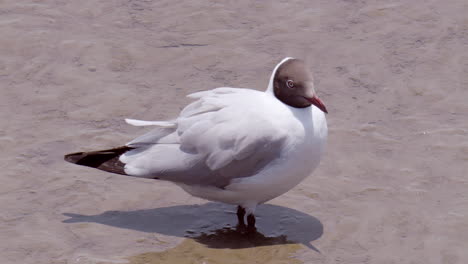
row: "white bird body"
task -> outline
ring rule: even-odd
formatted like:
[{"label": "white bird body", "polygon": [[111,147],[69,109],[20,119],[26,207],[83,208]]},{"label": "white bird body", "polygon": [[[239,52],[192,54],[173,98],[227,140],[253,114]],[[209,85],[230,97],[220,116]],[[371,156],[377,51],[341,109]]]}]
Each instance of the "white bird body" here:
[{"label": "white bird body", "polygon": [[[326,143],[327,133],[327,125],[324,113],[314,106],[306,108],[294,108],[282,103],[268,90],[264,92],[248,89],[222,87],[213,90],[195,93],[188,96],[199,100],[185,107],[179,118],[162,127],[174,127],[174,131],[163,138],[174,149],[168,153],[167,144],[161,144],[161,140],[154,142],[144,142],[154,144],[147,150],[134,154],[131,150],[120,157],[120,161],[126,164],[125,171],[128,175],[140,177],[151,178],[164,168],[181,166],[190,167],[190,162],[196,162],[204,158],[203,154],[199,155],[188,154],[180,149],[188,148],[183,143],[188,145],[187,141],[195,141],[205,155],[214,154],[215,161],[208,165],[211,169],[219,169],[236,154],[227,153],[227,157],[223,159],[225,151],[219,150],[214,142],[221,137],[229,140],[240,135],[259,135],[255,138],[264,138],[275,141],[283,141],[280,147],[276,149],[276,158],[270,161],[269,164],[252,176],[246,177],[239,175],[222,188],[210,185],[175,183],[192,195],[209,200],[241,205],[249,212],[254,212],[256,205],[272,199],[286,192],[298,184],[314,170],[318,165]],[[197,131],[187,139],[183,139],[185,133],[190,132],[190,128]],[[138,146],[139,140],[133,140],[128,146]],[[143,121],[149,124],[158,126],[157,121]],[[208,132],[218,125],[216,131]],[[204,175],[191,175],[192,178]]]},{"label": "white bird body", "polygon": [[[256,205],[263,203],[283,194],[297,185],[314,171],[318,165],[326,145],[327,131],[327,126],[325,117],[323,112],[314,107],[303,109],[293,109],[283,104],[268,114],[272,120],[280,129],[284,129],[287,134],[287,139],[280,151],[278,158],[256,174],[249,177],[236,178],[228,185],[223,189],[206,186],[177,184],[192,195],[209,200],[220,201],[226,203],[240,205],[247,209],[247,213],[254,213]],[[272,99],[267,94],[265,100],[271,100],[271,104],[281,103]]]},{"label": "white bird body", "polygon": [[125,175],[171,181],[178,185],[191,195],[209,200],[239,205],[252,217],[257,205],[272,199],[290,190],[313,172],[318,165],[325,148],[327,136],[326,108],[315,94],[311,77],[300,61],[287,57],[277,65],[273,71],[268,87],[264,92],[248,89],[223,87],[195,93],[189,95],[194,101],[183,109],[178,118],[167,121],[147,121],[127,119],[127,123],[138,126],[153,126],[155,129],[127,143],[125,147],[101,151],[66,155],[66,159],[71,162]]}]

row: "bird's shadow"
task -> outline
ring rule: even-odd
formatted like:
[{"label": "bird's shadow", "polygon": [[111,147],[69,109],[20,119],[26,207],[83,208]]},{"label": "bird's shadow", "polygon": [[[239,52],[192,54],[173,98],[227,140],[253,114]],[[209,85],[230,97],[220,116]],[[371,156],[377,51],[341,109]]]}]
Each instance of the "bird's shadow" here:
[{"label": "bird's shadow", "polygon": [[246,248],[269,245],[301,243],[314,250],[319,251],[310,243],[323,235],[323,225],[317,218],[293,209],[269,204],[261,205],[256,209],[257,231],[249,232],[241,228],[236,228],[237,218],[234,206],[211,202],[201,205],[184,205],[133,211],[108,211],[95,215],[84,215],[69,213],[63,213],[70,218],[63,221],[65,223],[93,222],[116,227],[182,237],[189,237],[211,248]]}]

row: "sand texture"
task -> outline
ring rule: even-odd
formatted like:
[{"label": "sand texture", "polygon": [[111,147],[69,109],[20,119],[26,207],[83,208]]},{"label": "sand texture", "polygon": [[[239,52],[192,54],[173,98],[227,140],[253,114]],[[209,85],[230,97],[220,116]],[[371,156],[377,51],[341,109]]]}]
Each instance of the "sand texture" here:
[{"label": "sand texture", "polygon": [[[175,263],[293,263],[466,264],[468,260],[468,3],[464,0],[440,1],[363,1],[359,0],[325,1],[205,1],[133,0],[31,1],[2,0],[0,4],[0,164],[0,263],[44,264]],[[185,95],[191,92],[223,86],[246,87],[265,90],[273,66],[285,56],[304,58],[310,64],[316,79],[316,90],[328,109],[329,141],[326,156],[315,173],[289,192],[258,208],[258,232],[249,237],[241,236],[233,230],[236,220],[234,207],[193,198],[170,183],[114,175],[64,162],[62,154],[118,146],[149,130],[124,124],[123,118],[161,120],[175,117],[188,100]]]}]

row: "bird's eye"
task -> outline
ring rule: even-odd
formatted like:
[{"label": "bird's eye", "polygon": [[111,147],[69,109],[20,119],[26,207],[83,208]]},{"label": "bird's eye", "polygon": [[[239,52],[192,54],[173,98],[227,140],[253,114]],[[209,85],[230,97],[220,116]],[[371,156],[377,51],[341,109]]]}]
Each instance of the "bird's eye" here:
[{"label": "bird's eye", "polygon": [[291,80],[287,80],[286,83],[287,87],[293,89],[295,86],[293,81]]}]

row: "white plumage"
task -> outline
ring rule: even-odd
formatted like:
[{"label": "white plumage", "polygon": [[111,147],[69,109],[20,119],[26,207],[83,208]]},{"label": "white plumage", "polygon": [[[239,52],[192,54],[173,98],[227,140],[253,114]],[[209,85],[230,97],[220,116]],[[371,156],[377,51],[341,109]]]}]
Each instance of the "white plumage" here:
[{"label": "white plumage", "polygon": [[126,120],[129,124],[140,126],[157,126],[152,131],[128,143],[127,146],[136,148],[120,156],[120,161],[125,164],[124,170],[127,175],[148,178],[157,178],[174,182],[192,195],[210,200],[240,205],[246,209],[248,213],[253,213],[256,206],[285,193],[299,183],[317,167],[326,144],[327,130],[325,115],[320,109],[313,105],[305,108],[292,107],[282,102],[275,97],[273,86],[274,76],[279,66],[292,58],[286,58],[275,67],[268,87],[265,92],[248,89],[232,88],[223,87],[208,91],[194,93],[188,96],[196,100],[183,109],[178,118],[170,121],[152,121]]}]

